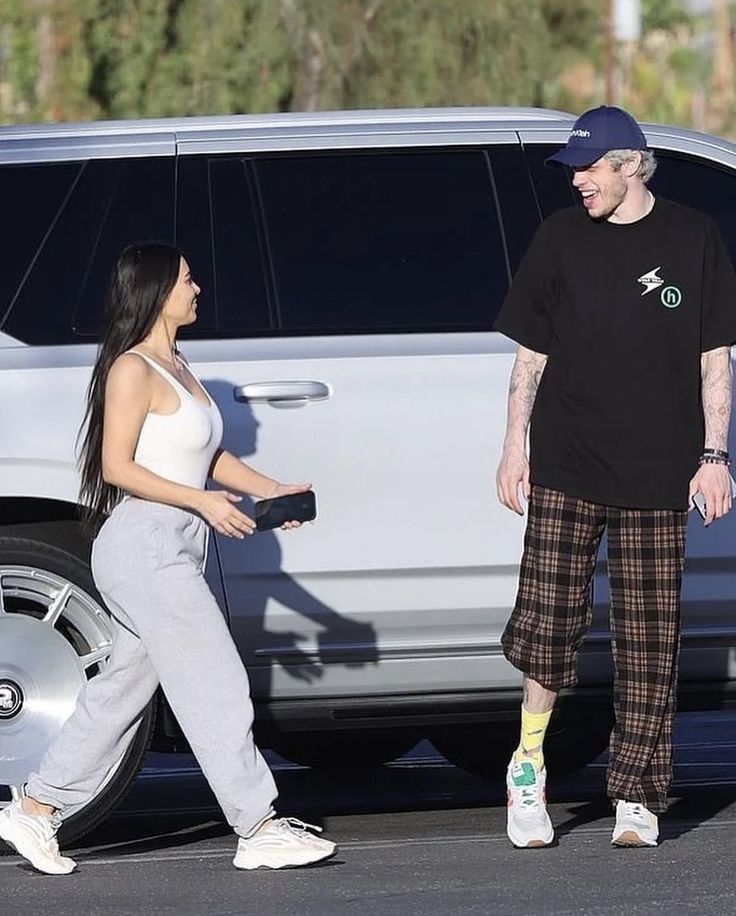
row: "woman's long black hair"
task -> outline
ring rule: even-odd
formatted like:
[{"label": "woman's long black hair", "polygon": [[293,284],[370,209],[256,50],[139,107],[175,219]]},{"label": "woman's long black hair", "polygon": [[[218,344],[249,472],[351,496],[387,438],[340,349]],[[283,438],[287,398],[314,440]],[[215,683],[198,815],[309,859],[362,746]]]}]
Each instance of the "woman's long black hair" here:
[{"label": "woman's long black hair", "polygon": [[173,245],[148,242],[128,246],[120,254],[113,270],[107,298],[105,322],[97,357],[88,389],[85,416],[77,438],[82,440],[79,456],[81,475],[80,501],[84,508],[84,517],[88,530],[92,533],[122,498],[120,489],[104,481],[102,474],[102,448],[105,388],[110,368],[119,356],[141,342],[150,332],[178,278],[182,254]]}]

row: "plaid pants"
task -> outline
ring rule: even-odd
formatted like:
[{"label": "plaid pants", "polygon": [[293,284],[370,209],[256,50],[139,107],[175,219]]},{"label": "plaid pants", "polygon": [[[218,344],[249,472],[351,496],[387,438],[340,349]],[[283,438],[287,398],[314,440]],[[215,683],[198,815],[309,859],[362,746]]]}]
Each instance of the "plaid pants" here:
[{"label": "plaid pants", "polygon": [[608,529],[608,560],[616,722],[611,738],[606,790],[611,798],[641,803],[655,813],[664,811],[672,774],[672,725],[675,712],[680,623],[679,603],[685,548],[686,511],[671,510],[638,510],[610,507],[587,502],[544,487],[532,488],[516,604],[501,640],[506,657],[527,676],[553,692],[576,683],[576,653],[591,623],[590,586],[603,529]]}]

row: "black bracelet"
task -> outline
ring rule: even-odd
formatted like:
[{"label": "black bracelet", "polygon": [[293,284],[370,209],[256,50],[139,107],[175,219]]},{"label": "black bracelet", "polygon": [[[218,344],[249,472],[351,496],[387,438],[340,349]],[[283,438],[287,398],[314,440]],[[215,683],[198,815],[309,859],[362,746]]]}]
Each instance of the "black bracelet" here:
[{"label": "black bracelet", "polygon": [[699,465],[708,464],[714,464],[729,467],[731,463],[730,459],[719,457],[712,455],[702,455],[699,460]]},{"label": "black bracelet", "polygon": [[704,448],[702,453],[703,457],[707,456],[711,456],[721,458],[725,460],[730,460],[730,455],[728,451],[718,449],[714,448]]}]

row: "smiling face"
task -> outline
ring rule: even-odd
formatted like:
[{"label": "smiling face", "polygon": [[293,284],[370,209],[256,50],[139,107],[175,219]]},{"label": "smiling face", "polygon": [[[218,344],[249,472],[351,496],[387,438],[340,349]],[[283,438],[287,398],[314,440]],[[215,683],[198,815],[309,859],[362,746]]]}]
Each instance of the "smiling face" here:
[{"label": "smiling face", "polygon": [[638,167],[638,163],[633,160],[617,168],[608,160],[604,156],[589,166],[573,168],[573,185],[581,193],[584,207],[593,219],[614,219],[625,204],[630,188],[630,183]]},{"label": "smiling face", "polygon": [[162,316],[177,327],[189,325],[196,321],[196,314],[197,298],[201,290],[192,277],[187,261],[182,257],[180,261],[179,275],[175,284],[164,304],[162,310]]}]

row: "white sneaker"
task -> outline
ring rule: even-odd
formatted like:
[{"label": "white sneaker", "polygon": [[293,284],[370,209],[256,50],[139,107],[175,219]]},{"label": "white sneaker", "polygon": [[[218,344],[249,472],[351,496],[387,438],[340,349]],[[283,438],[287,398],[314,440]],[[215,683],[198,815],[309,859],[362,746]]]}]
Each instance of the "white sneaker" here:
[{"label": "white sneaker", "polygon": [[616,821],[612,837],[612,845],[620,847],[656,847],[658,843],[658,818],[642,804],[619,800],[616,805]]},{"label": "white sneaker", "polygon": [[0,811],[0,838],[10,845],[36,869],[47,874],[69,874],[77,867],[75,862],[70,858],[60,855],[56,835],[62,822],[56,815],[48,816],[27,815],[22,809],[20,800],[15,800]]},{"label": "white sneaker", "polygon": [[518,763],[513,756],[507,771],[507,789],[508,797],[507,820],[507,835],[514,846],[518,848],[535,848],[549,845],[554,840],[554,830],[546,809],[546,769],[538,770],[531,760],[524,760]]},{"label": "white sneaker", "polygon": [[237,868],[254,869],[261,867],[276,869],[280,868],[302,866],[322,861],[334,855],[337,850],[336,844],[328,840],[315,836],[311,831],[322,832],[322,828],[307,824],[295,818],[271,818],[264,823],[252,837],[239,839],[237,851],[233,863]]}]

